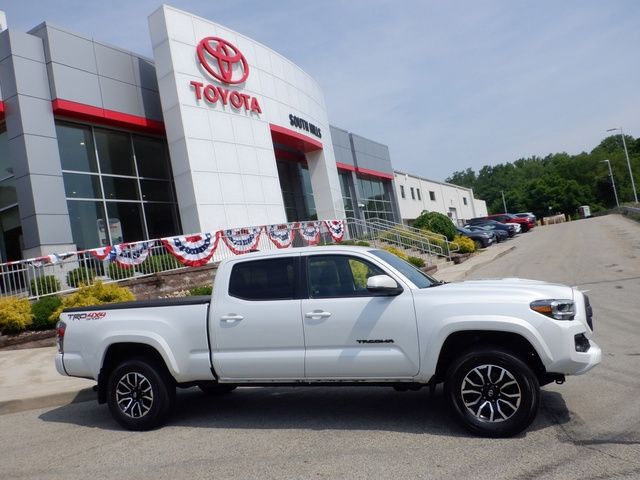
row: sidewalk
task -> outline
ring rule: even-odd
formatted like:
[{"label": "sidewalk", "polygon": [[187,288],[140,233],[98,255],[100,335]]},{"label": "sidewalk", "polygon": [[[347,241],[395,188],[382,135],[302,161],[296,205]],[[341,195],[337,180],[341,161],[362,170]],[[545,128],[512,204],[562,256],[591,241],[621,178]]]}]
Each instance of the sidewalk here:
[{"label": "sidewalk", "polygon": [[0,351],[0,415],[32,409],[63,405],[77,401],[96,399],[96,394],[91,389],[95,384],[94,380],[89,380],[63,376],[56,371],[54,361],[57,349],[53,347],[44,347],[28,349]]},{"label": "sidewalk", "polygon": [[439,280],[450,282],[464,280],[468,274],[483,265],[489,263],[515,249],[514,239],[505,243],[495,245],[483,250],[464,262],[457,265],[453,264],[441,267],[432,275]]},{"label": "sidewalk", "polygon": [[[69,403],[96,399],[96,393],[91,390],[96,381],[63,376],[56,371],[54,361],[57,347],[45,347],[19,350],[0,351],[0,415],[33,409],[64,405]],[[514,249],[515,246],[512,241],[505,244],[492,246],[459,265],[451,265],[440,268],[434,275],[437,279],[449,282],[463,280],[467,274],[479,267],[490,262]]]}]

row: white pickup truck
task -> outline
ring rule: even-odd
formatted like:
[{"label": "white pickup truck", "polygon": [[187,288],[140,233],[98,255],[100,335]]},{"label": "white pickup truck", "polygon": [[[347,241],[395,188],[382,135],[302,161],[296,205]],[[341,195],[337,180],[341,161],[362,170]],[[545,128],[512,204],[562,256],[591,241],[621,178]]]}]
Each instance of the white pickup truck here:
[{"label": "white pickup truck", "polygon": [[115,419],[127,429],[147,430],[165,422],[175,401],[176,387],[200,387],[204,392],[222,394],[241,386],[295,386],[334,385],[392,386],[401,391],[445,383],[445,395],[456,417],[473,432],[487,436],[509,436],[526,428],[536,416],[539,404],[540,386],[588,371],[601,361],[601,350],[592,340],[592,315],[588,297],[575,288],[532,280],[512,279],[441,283],[386,251],[362,247],[322,246],[245,254],[220,262],[211,296],[134,302],[69,309],[62,313],[57,328],[59,351],[55,363],[59,374],[96,379],[99,403],[107,403]]}]

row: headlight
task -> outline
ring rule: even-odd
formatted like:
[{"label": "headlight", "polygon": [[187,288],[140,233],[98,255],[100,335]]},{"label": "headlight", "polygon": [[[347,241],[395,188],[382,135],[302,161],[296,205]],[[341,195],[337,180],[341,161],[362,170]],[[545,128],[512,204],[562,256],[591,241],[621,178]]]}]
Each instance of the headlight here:
[{"label": "headlight", "polygon": [[573,320],[575,317],[575,305],[572,300],[564,299],[549,299],[545,300],[540,300],[531,302],[530,307],[533,310],[554,319],[561,320]]}]

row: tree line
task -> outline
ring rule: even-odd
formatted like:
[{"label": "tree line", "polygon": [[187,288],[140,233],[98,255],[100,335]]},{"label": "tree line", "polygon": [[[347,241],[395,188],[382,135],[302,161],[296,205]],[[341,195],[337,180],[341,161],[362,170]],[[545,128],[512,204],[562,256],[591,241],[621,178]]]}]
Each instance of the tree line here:
[{"label": "tree line", "polygon": [[[589,205],[593,213],[614,207],[616,203],[607,165],[603,160],[610,160],[620,203],[633,202],[633,192],[621,136],[618,134],[607,137],[589,153],[585,152],[575,155],[564,153],[551,154],[543,158],[535,156],[492,166],[486,165],[477,172],[470,168],[463,171],[457,171],[447,178],[447,182],[473,189],[476,197],[485,200],[490,213],[500,213],[504,211],[501,191],[504,192],[505,199],[508,212],[532,212],[539,218],[550,214],[561,213],[574,216],[579,206]],[[637,190],[640,188],[640,138],[636,139],[626,134],[625,139]]]}]

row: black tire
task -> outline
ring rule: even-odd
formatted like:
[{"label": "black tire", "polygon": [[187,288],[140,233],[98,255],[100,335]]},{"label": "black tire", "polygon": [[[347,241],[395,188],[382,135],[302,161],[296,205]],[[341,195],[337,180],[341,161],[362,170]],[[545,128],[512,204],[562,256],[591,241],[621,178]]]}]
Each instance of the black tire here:
[{"label": "black tire", "polygon": [[537,378],[529,366],[515,355],[497,348],[483,348],[465,352],[451,364],[446,375],[445,394],[457,419],[469,430],[477,435],[491,437],[507,437],[515,435],[528,427],[537,415],[540,401],[540,388]]},{"label": "black tire", "polygon": [[107,396],[107,401],[111,414],[120,425],[129,430],[143,431],[152,429],[163,424],[171,413],[175,400],[175,386],[164,369],[145,358],[135,358],[123,362],[114,369],[109,377]]},{"label": "black tire", "polygon": [[223,395],[228,394],[238,387],[234,385],[222,384],[207,383],[197,384],[200,390],[208,395]]}]

